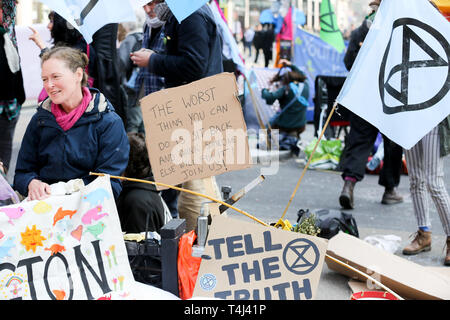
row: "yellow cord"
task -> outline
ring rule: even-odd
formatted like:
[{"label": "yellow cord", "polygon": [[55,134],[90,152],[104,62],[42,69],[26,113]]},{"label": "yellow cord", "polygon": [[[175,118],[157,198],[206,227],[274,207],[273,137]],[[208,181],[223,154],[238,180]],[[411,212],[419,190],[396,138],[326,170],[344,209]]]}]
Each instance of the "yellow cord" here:
[{"label": "yellow cord", "polygon": [[[189,193],[198,196],[205,198],[210,200],[224,205],[244,215],[261,224],[265,226],[271,226],[266,223],[253,216],[248,213],[233,206],[220,200],[214,198],[207,195],[186,189],[162,183],[151,181],[138,179],[119,176],[114,176],[110,175],[110,178],[131,181],[136,182],[140,182],[159,186],[166,187],[180,191]],[[101,173],[95,173],[91,172],[88,174],[99,176],[104,176],[107,174]]]}]

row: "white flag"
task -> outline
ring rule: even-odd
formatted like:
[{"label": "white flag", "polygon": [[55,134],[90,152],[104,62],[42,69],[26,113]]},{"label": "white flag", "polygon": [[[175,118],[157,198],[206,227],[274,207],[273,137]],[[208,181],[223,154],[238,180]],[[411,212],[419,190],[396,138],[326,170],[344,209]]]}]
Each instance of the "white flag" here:
[{"label": "white flag", "polygon": [[450,113],[450,23],[426,0],[383,0],[374,21],[340,93],[336,101],[372,124],[389,138],[406,149],[410,149],[414,145]]},{"label": "white flag", "polygon": [[[118,0],[39,0],[65,19],[82,34],[87,43],[92,43],[92,37],[97,30],[109,23],[116,23],[136,21],[136,15],[130,1]],[[138,0],[132,0],[135,2]]]}]

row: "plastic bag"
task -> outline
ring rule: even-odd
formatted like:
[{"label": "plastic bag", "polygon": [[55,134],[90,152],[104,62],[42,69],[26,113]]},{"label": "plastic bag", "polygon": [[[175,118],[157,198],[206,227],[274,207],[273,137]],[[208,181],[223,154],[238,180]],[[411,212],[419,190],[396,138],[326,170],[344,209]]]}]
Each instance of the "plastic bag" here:
[{"label": "plastic bag", "polygon": [[381,249],[391,253],[395,253],[399,247],[401,242],[401,238],[397,236],[393,235],[375,235],[371,236],[367,236],[364,240],[364,241]]},{"label": "plastic bag", "polygon": [[180,298],[184,300],[192,297],[196,282],[199,268],[200,267],[201,257],[192,257],[192,247],[197,237],[194,230],[186,233],[180,238],[177,262],[178,274],[179,290]]},{"label": "plastic bag", "polygon": [[[309,167],[312,168],[325,169],[329,169],[334,170],[338,166],[341,154],[343,149],[341,140],[336,139],[332,140],[325,140],[321,139],[311,160]],[[314,137],[311,142],[307,145],[304,151],[306,155],[309,159],[316,144],[318,139]]]}]

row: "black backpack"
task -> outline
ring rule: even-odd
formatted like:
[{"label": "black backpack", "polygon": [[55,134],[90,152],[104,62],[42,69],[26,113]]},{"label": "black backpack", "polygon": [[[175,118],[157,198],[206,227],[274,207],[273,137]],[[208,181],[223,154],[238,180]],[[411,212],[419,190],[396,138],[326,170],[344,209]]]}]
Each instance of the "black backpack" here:
[{"label": "black backpack", "polygon": [[297,222],[298,224],[304,219],[308,217],[312,214],[315,214],[316,220],[315,225],[321,230],[318,236],[323,238],[330,239],[341,231],[359,238],[359,235],[357,225],[355,220],[353,216],[349,213],[343,212],[338,210],[324,209],[319,209],[311,213],[308,208],[307,210],[300,209],[297,214],[298,215]]}]

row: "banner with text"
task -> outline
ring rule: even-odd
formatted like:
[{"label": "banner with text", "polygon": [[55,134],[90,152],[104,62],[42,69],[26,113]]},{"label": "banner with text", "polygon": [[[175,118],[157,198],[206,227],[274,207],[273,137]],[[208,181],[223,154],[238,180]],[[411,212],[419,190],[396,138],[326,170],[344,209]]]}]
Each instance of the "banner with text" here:
[{"label": "banner with text", "polygon": [[186,181],[213,176],[229,171],[238,170],[250,167],[252,163],[249,150],[246,128],[241,105],[237,95],[238,91],[235,76],[231,73],[223,73],[181,86],[158,91],[141,99],[141,106],[146,134],[146,142],[155,182],[176,185]]},{"label": "banner with text", "polygon": [[307,76],[309,83],[310,92],[309,101],[309,106],[307,109],[307,120],[313,120],[314,106],[313,99],[315,95],[315,78],[320,75],[323,76],[346,76],[348,73],[343,61],[346,50],[344,50],[340,53],[332,46],[324,41],[319,37],[309,33],[299,28],[296,28],[294,46],[294,56],[293,63],[301,69]]},{"label": "banner with text", "polygon": [[0,299],[39,300],[87,300],[111,297],[120,299],[129,296],[135,284],[123,239],[120,223],[111,188],[109,177],[105,176],[97,179],[77,192],[70,195],[52,196],[42,201],[26,201],[13,205],[0,208]]},{"label": "banner with text", "polygon": [[327,240],[298,233],[259,225],[221,216],[217,216],[213,218],[193,295],[195,297],[211,297],[236,300],[309,300],[315,297],[327,248]]}]

